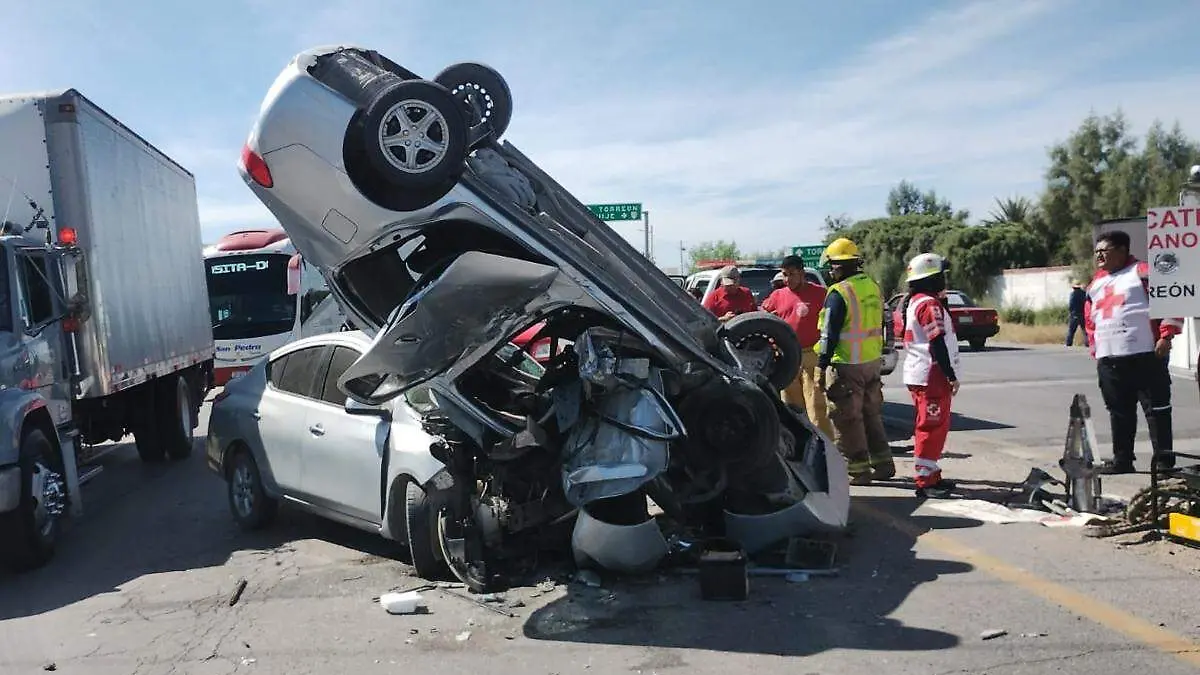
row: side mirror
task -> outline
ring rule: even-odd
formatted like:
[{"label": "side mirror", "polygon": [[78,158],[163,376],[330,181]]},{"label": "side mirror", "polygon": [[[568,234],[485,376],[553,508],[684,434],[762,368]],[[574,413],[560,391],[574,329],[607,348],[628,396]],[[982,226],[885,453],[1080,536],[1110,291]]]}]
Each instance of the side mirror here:
[{"label": "side mirror", "polygon": [[344,409],[347,414],[358,416],[373,416],[385,420],[390,420],[391,416],[390,411],[386,408],[366,405],[357,401],[352,398],[347,398],[344,405]]}]

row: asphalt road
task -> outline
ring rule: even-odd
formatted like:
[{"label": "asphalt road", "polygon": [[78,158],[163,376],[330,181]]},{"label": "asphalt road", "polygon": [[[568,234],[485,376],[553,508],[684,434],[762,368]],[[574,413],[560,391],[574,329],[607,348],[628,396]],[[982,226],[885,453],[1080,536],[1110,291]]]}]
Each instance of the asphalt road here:
[{"label": "asphalt road", "polygon": [[[1061,456],[1069,417],[1069,410],[1074,394],[1085,394],[1091,407],[1098,442],[1107,454],[1111,440],[1107,415],[1098,387],[1095,365],[1085,349],[1050,346],[1026,347],[990,344],[983,352],[964,351],[961,355],[961,391],[953,402],[953,431],[970,431],[973,442],[1002,444],[1033,452],[1040,456]],[[1194,378],[1174,377],[1173,393],[1175,436],[1181,451],[1200,442],[1200,393]],[[886,414],[895,421],[911,423],[912,409],[910,396],[902,384],[903,355],[900,366],[885,380]],[[1143,419],[1139,423],[1139,457],[1149,460],[1149,451],[1142,452],[1141,446],[1149,443]]]},{"label": "asphalt road", "polygon": [[[47,568],[21,576],[0,576],[0,674],[23,675],[50,671],[91,675],[400,673],[645,673],[931,674],[1087,672],[1098,675],[1195,673],[1200,667],[1200,618],[1194,598],[1200,553],[1162,543],[1127,546],[1035,524],[994,525],[933,510],[917,501],[903,484],[856,489],[852,531],[839,547],[840,576],[797,583],[754,577],[746,603],[702,602],[693,576],[664,574],[635,579],[605,578],[601,589],[570,582],[511,590],[505,616],[439,590],[427,592],[428,614],[389,617],[372,599],[385,591],[419,586],[399,552],[374,537],[286,509],[275,529],[256,535],[240,534],[228,515],[222,482],[207,472],[199,452],[188,462],[147,468],[128,447],[109,459],[107,469],[86,491],[88,514],[68,530],[60,554]],[[963,356],[967,384],[956,403],[965,424],[985,427],[954,432],[945,466],[975,498],[999,494],[1023,477],[1030,462],[1022,453],[1050,460],[1065,427],[1065,408],[1076,389],[1092,396],[1087,358],[1059,352],[995,350]],[[889,413],[905,418],[904,391],[889,385]],[[896,432],[901,469],[910,470],[900,430]],[[1198,437],[1195,419],[1181,424],[1185,436]],[[229,601],[244,578],[246,589],[232,606]],[[1187,403],[1196,411],[1194,383]],[[985,641],[985,631],[1007,633]]]}]

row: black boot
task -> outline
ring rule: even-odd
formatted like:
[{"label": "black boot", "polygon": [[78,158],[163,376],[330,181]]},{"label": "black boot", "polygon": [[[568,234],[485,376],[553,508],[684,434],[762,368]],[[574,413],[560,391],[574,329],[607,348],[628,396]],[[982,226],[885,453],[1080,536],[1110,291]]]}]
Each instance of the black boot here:
[{"label": "black boot", "polygon": [[1131,460],[1104,460],[1098,468],[1098,473],[1104,475],[1111,475],[1132,474],[1137,472]]},{"label": "black boot", "polygon": [[936,483],[927,487],[916,487],[916,493],[917,497],[922,498],[947,499],[952,496],[952,492],[956,486],[955,482],[945,479],[941,479]]},{"label": "black boot", "polygon": [[1155,455],[1152,459],[1152,471],[1160,472],[1174,469],[1176,465],[1176,457],[1174,452],[1163,452]]}]

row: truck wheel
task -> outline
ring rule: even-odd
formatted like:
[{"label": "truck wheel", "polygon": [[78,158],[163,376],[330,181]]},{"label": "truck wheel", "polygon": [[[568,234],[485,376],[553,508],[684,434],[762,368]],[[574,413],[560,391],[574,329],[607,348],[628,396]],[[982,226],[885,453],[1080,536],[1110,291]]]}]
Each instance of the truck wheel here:
[{"label": "truck wheel", "polygon": [[734,317],[723,326],[724,337],[732,344],[746,368],[764,375],[777,389],[783,389],[792,383],[799,372],[801,360],[801,349],[794,331],[786,322],[769,312],[755,311]]},{"label": "truck wheel", "polygon": [[407,479],[404,484],[405,498],[405,521],[406,539],[410,553],[410,558],[418,576],[427,580],[435,580],[444,579],[447,575],[448,569],[435,552],[435,512],[425,491],[413,479]]},{"label": "truck wheel", "polygon": [[472,128],[484,122],[490,123],[492,138],[498,140],[507,130],[513,112],[511,92],[504,78],[494,68],[478,63],[464,62],[449,66],[435,77],[434,81],[448,89],[453,97],[463,105],[466,112],[467,125]]},{"label": "truck wheel", "polygon": [[160,436],[160,428],[155,420],[151,419],[136,427],[133,431],[137,451],[140,459],[146,463],[155,463],[163,461],[166,455],[165,449]]},{"label": "truck wheel", "polygon": [[25,431],[20,448],[20,473],[21,493],[18,508],[14,511],[0,515],[0,537],[6,542],[0,549],[0,563],[15,571],[24,571],[43,566],[53,555],[58,535],[60,518],[66,507],[66,493],[53,445],[42,430],[36,428]]},{"label": "truck wheel", "polygon": [[167,456],[174,460],[186,459],[192,453],[195,410],[192,401],[192,390],[185,376],[178,375],[163,379],[156,402],[157,421],[161,446]]},{"label": "truck wheel", "polygon": [[229,505],[235,520],[242,529],[253,531],[266,527],[273,521],[277,513],[278,501],[267,494],[263,485],[260,471],[250,452],[244,448],[233,451],[227,474],[227,484]]},{"label": "truck wheel", "polygon": [[447,182],[456,181],[464,170],[468,129],[463,107],[444,86],[427,80],[408,80],[399,82],[380,93],[366,108],[361,118],[360,137],[367,160],[377,175],[396,189],[420,192],[445,186]]}]

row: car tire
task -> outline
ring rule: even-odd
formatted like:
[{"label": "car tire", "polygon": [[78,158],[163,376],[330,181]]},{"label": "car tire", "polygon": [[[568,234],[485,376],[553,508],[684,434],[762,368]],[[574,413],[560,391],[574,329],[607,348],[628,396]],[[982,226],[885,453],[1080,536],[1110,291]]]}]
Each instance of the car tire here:
[{"label": "car tire", "polygon": [[435,77],[434,81],[444,86],[464,108],[468,127],[473,128],[484,122],[490,123],[492,139],[497,140],[506,132],[511,120],[513,109],[512,94],[505,79],[495,69],[479,63],[465,62],[449,66]]},{"label": "car tire", "polygon": [[230,509],[235,520],[242,529],[250,531],[263,529],[272,523],[277,514],[278,501],[266,493],[259,468],[250,451],[243,447],[232,451],[227,472],[227,492]]},{"label": "car tire", "polygon": [[[0,539],[5,543],[0,549],[0,564],[13,571],[20,572],[41,567],[53,557],[58,537],[61,513],[65,509],[65,488],[56,461],[58,457],[53,444],[42,430],[34,428],[26,430],[21,441],[19,459],[20,496],[17,509],[0,515]],[[58,498],[64,501],[57,505],[59,513],[39,512],[40,503],[33,493],[34,481],[41,472],[48,472],[44,479],[56,483]],[[43,489],[43,499],[47,491]]]},{"label": "car tire", "polygon": [[968,341],[971,348],[975,351],[981,351],[985,349],[986,343],[986,339],[972,339]]},{"label": "car tire", "polygon": [[404,502],[405,536],[413,566],[418,576],[427,580],[440,580],[446,577],[449,570],[436,551],[435,532],[436,512],[426,492],[413,479],[406,479],[404,486]]},{"label": "car tire", "polygon": [[465,168],[467,128],[463,107],[444,86],[425,80],[409,80],[396,83],[378,94],[367,106],[358,125],[361,143],[368,163],[375,174],[395,189],[420,192],[434,188],[444,188],[447,184],[457,180]]},{"label": "car tire", "polygon": [[760,371],[777,389],[782,389],[793,383],[799,372],[801,360],[801,349],[793,329],[784,321],[773,314],[763,311],[755,311],[736,316],[723,325],[723,334],[737,350],[750,345],[753,340],[768,340],[773,353]]}]

